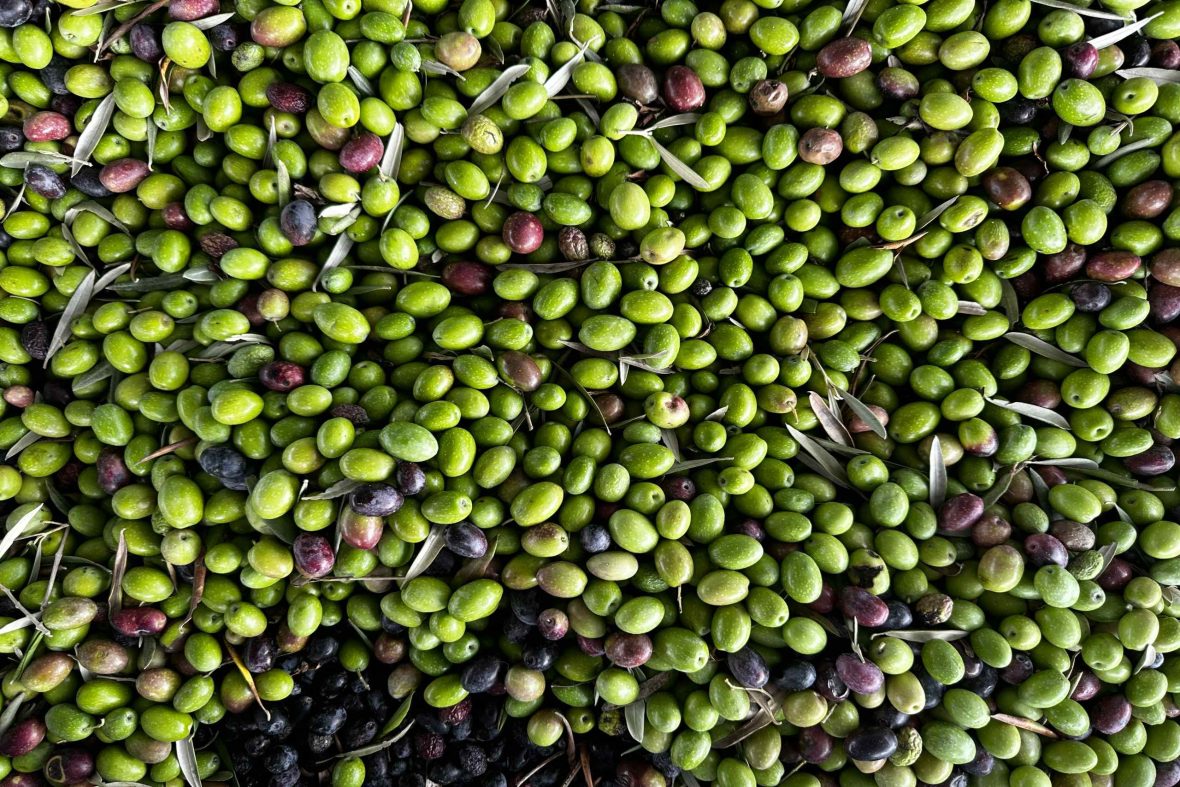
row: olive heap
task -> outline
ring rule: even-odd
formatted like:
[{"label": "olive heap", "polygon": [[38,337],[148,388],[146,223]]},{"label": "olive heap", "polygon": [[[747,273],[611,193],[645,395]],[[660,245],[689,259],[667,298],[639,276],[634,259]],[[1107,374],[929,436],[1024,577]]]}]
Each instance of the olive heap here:
[{"label": "olive heap", "polygon": [[1175,446],[1180,434],[1180,0],[742,0],[612,3],[599,0],[0,0],[0,785],[548,785],[775,787],[1176,787],[1180,778],[1180,515]]}]

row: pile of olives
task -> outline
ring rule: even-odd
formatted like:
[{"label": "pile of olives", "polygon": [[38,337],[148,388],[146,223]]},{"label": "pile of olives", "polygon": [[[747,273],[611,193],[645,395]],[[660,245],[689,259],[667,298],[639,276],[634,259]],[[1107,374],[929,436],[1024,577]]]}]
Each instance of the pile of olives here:
[{"label": "pile of olives", "polygon": [[1180,199],[1180,0],[640,0],[550,0],[0,0],[0,787],[115,783],[152,785],[599,785],[603,787],[1176,787],[1180,782]]}]

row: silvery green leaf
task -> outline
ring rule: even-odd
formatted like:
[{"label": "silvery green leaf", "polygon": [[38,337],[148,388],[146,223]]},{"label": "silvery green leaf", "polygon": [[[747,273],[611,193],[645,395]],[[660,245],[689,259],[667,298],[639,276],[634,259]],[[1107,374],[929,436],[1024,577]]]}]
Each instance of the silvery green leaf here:
[{"label": "silvery green leaf", "polygon": [[1150,136],[1122,146],[1118,149],[1092,162],[1091,169],[1102,169],[1114,161],[1126,155],[1139,150],[1156,147],[1159,143]]},{"label": "silvery green leaf", "polygon": [[468,115],[471,116],[479,113],[496,103],[506,93],[510,86],[531,69],[528,64],[521,63],[507,68],[486,88],[477,96],[468,109]]},{"label": "silvery green leaf", "polygon": [[887,437],[885,426],[881,422],[875,412],[848,391],[835,388],[840,400],[844,402],[857,418],[866,424],[872,432],[883,439]]},{"label": "silvery green leaf", "polygon": [[291,196],[291,180],[289,172],[284,162],[280,159],[275,159],[274,163],[276,171],[276,188],[278,196],[278,202],[280,209],[284,207],[290,202]]},{"label": "silvery green leaf", "polygon": [[434,60],[426,59],[421,62],[421,67],[424,72],[428,74],[443,75],[452,76],[464,82],[466,78],[459,72],[447,65]]},{"label": "silvery green leaf", "polygon": [[1000,278],[1001,296],[1001,303],[1006,317],[1010,324],[1016,324],[1020,317],[1019,299],[1014,287],[1009,280],[1005,278]]},{"label": "silvery green leaf", "polygon": [[854,29],[868,4],[868,0],[850,0],[845,7],[840,25],[848,32]]},{"label": "silvery green leaf", "polygon": [[980,316],[987,314],[987,310],[981,305],[973,301],[963,300],[959,300],[957,314],[961,315]]},{"label": "silvery green leaf", "polygon": [[1135,77],[1146,77],[1159,85],[1165,85],[1169,83],[1180,83],[1180,71],[1176,71],[1175,68],[1122,68],[1114,73],[1131,80]]},{"label": "silvery green leaf", "polygon": [[417,554],[403,577],[398,578],[400,582],[404,583],[419,576],[427,570],[433,563],[445,546],[444,529],[435,525],[428,535],[418,546]]},{"label": "silvery green leaf", "polygon": [[710,184],[694,170],[653,137],[648,139],[658,152],[663,163],[683,180],[699,191],[707,191],[711,190]]},{"label": "silvery green leaf", "polygon": [[71,10],[71,16],[86,16],[107,13],[105,12],[140,2],[142,0],[103,0],[83,9]]},{"label": "silvery green leaf", "polygon": [[705,418],[706,421],[721,421],[727,413],[729,409],[729,405],[725,405],[709,413]]},{"label": "silvery green leaf", "polygon": [[77,241],[74,236],[70,225],[63,222],[61,226],[61,231],[63,239],[68,243],[76,258],[83,260],[87,265],[91,265],[89,258],[85,251]]},{"label": "silvery green leaf", "polygon": [[[185,782],[191,787],[202,787],[202,781],[199,774],[193,735],[175,743],[176,755]],[[195,735],[197,724],[193,724],[193,731]]]},{"label": "silvery green leaf", "polygon": [[382,159],[379,165],[379,171],[382,176],[388,179],[396,179],[399,170],[404,144],[404,126],[398,121],[391,132],[386,144]]},{"label": "silvery green leaf", "polygon": [[147,163],[149,170],[153,169],[154,160],[157,141],[158,129],[157,125],[153,122],[147,123],[147,134],[146,147]]},{"label": "silvery green leaf", "polygon": [[37,521],[44,508],[44,504],[38,504],[32,508],[13,523],[13,524],[0,540],[0,557]]},{"label": "silvery green leaf", "polygon": [[[1153,20],[1165,13],[1161,11],[1118,29],[1091,39],[1087,42],[1099,50],[1117,44],[1118,42],[1135,34]],[[1172,69],[1160,69],[1170,71]]]},{"label": "silvery green leaf", "polygon": [[590,101],[584,98],[579,97],[576,100],[578,104],[591,120],[596,128],[599,126],[601,120],[601,116]]},{"label": "silvery green leaf", "polygon": [[321,210],[317,216],[321,219],[330,219],[339,218],[348,215],[358,204],[354,202],[348,203],[341,203],[329,205]]},{"label": "silvery green leaf", "polygon": [[668,471],[670,473],[679,473],[721,462],[732,461],[734,457],[729,456],[723,457],[710,457],[698,459],[688,460],[674,464]]},{"label": "silvery green leaf", "polygon": [[199,141],[207,141],[212,137],[213,133],[205,123],[202,118],[198,118],[196,125],[196,136]]},{"label": "silvery green leaf", "polygon": [[192,22],[194,26],[203,31],[208,30],[232,19],[235,14],[234,12],[227,12],[208,17]]},{"label": "silvery green leaf", "polygon": [[1003,409],[1015,412],[1025,417],[1040,421],[1066,430],[1070,429],[1069,422],[1065,417],[1050,409],[1024,402],[1013,402],[988,398],[988,402]]},{"label": "silvery green leaf", "polygon": [[585,53],[588,48],[588,44],[582,44],[576,54],[568,61],[551,74],[544,84],[547,95],[551,98],[555,97],[563,90],[570,80],[573,70],[585,57]]},{"label": "silvery green leaf", "polygon": [[212,270],[203,267],[201,268],[192,268],[183,272],[182,276],[184,280],[199,283],[213,283],[218,281],[218,276]]},{"label": "silvery green leaf", "polygon": [[325,234],[332,236],[340,236],[357,221],[361,213],[361,207],[358,205],[349,209],[345,215],[335,218],[330,219],[323,227]]},{"label": "silvery green leaf", "polygon": [[642,743],[645,730],[646,714],[646,703],[640,700],[628,704],[624,709],[624,716],[628,734],[636,741]]},{"label": "silvery green leaf", "polygon": [[1065,2],[1062,0],[1031,0],[1036,4],[1061,10],[1071,11],[1083,16],[1120,21],[1126,21],[1126,16],[1107,12],[1085,7],[1069,2]]},{"label": "silvery green leaf", "polygon": [[940,215],[956,203],[959,198],[957,195],[939,204],[923,215],[918,220],[915,232],[920,231],[937,219]]},{"label": "silvery green leaf", "polygon": [[[54,166],[66,163],[73,163],[80,160],[68,155],[47,151],[13,151],[0,158],[0,167],[23,169],[30,164],[41,164],[49,166]],[[90,165],[86,161],[83,165]]]},{"label": "silvery green leaf", "polygon": [[888,637],[910,642],[923,643],[935,640],[949,641],[956,641],[967,637],[970,632],[959,630],[892,630],[873,634],[871,638]]},{"label": "silvery green leaf", "polygon": [[256,333],[242,333],[226,337],[223,341],[227,343],[264,343],[270,340],[264,335]]},{"label": "silvery green leaf", "polygon": [[337,239],[329,255],[321,269],[313,286],[313,291],[322,280],[325,274],[342,263],[346,259],[355,241],[348,234],[340,234]]},{"label": "silvery green leaf", "polygon": [[344,479],[333,484],[322,492],[316,494],[304,496],[300,499],[307,500],[329,500],[342,497],[350,493],[361,486],[361,482],[348,479]]},{"label": "silvery green leaf", "polygon": [[71,383],[72,390],[76,393],[85,389],[96,383],[111,377],[115,374],[115,368],[106,360],[100,362],[90,369],[72,380]]},{"label": "silvery green leaf", "polygon": [[[40,440],[43,436],[31,431],[27,431],[13,446],[9,448],[5,456],[5,460],[9,460],[18,455],[27,447]],[[1,555],[3,550],[0,550]]]},{"label": "silvery green leaf", "polygon": [[126,570],[128,557],[128,549],[125,532],[120,530],[112,566],[111,586],[109,590],[108,605],[112,613],[117,613],[122,607],[123,591],[121,585]]},{"label": "silvery green leaf", "polygon": [[694,124],[700,119],[701,115],[698,113],[683,113],[664,118],[648,126],[643,131],[650,132],[663,128]]},{"label": "silvery green leaf", "polygon": [[948,480],[944,456],[939,436],[935,434],[931,444],[929,458],[929,504],[935,508],[940,507],[945,500]]},{"label": "silvery green leaf", "polygon": [[[89,162],[98,143],[107,129],[113,117],[116,107],[114,91],[108,95],[98,104],[78,138],[74,153],[74,159],[71,164],[71,174],[76,175]],[[149,129],[156,127],[154,123],[147,123]]]},{"label": "silvery green leaf", "polygon": [[847,488],[848,482],[844,467],[834,456],[810,437],[791,425],[786,423],[786,428],[793,439],[798,443],[803,452],[796,456],[806,463],[810,461],[815,469],[834,483]]},{"label": "silvery green leaf", "polygon": [[1055,346],[1030,334],[1021,332],[1012,331],[1005,334],[1004,338],[1041,356],[1072,366],[1080,368],[1087,368],[1088,364],[1083,360],[1062,350]]},{"label": "silvery green leaf", "polygon": [[844,426],[817,392],[813,391],[809,395],[809,403],[820,424],[831,440],[842,445],[851,446],[851,438]]},{"label": "silvery green leaf", "polygon": [[78,285],[60,316],[47,349],[43,365],[47,366],[53,355],[65,344],[74,320],[83,313],[93,294],[97,275],[94,270],[90,270]]},{"label": "silvery green leaf", "polygon": [[1153,645],[1149,643],[1143,649],[1141,657],[1135,667],[1133,674],[1137,674],[1152,665],[1156,658],[1156,651]]},{"label": "silvery green leaf", "polygon": [[22,181],[21,186],[14,197],[12,202],[0,215],[7,215],[17,210],[22,203],[27,185]]},{"label": "silvery green leaf", "polygon": [[681,462],[683,459],[677,435],[674,429],[665,428],[661,430],[661,439],[665,446],[671,451],[676,462]]},{"label": "silvery green leaf", "polygon": [[347,72],[350,78],[364,97],[376,95],[374,87],[368,78],[363,74],[354,66],[349,66]]},{"label": "silvery green leaf", "polygon": [[1157,486],[1136,480],[1126,476],[1097,467],[1077,466],[1071,468],[1077,472],[1094,477],[1112,484],[1145,491],[1156,492],[1170,492],[1176,489],[1175,483]]},{"label": "silvery green leaf", "polygon": [[342,759],[352,757],[364,757],[381,751],[389,748],[406,735],[413,728],[415,721],[411,720],[398,734],[384,741],[366,746],[352,751],[346,752],[336,756],[336,759]]}]

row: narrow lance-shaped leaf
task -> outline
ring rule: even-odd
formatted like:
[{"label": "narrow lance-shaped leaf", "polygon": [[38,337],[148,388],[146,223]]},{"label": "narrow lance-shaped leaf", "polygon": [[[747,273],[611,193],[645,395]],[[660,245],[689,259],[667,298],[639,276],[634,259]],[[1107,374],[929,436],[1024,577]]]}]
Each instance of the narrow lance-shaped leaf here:
[{"label": "narrow lance-shaped leaf", "polygon": [[1170,69],[1146,67],[1138,67],[1134,68],[1122,69],[1115,72],[1120,76],[1126,78],[1145,77],[1154,81],[1158,84],[1175,83],[1180,83],[1180,71],[1174,69]]},{"label": "narrow lance-shaped leaf", "polygon": [[1085,368],[1089,365],[1083,360],[1062,350],[1055,346],[1037,337],[1027,333],[1013,331],[1005,334],[1004,338],[1030,351],[1047,358],[1079,368]]},{"label": "narrow lance-shaped leaf", "polygon": [[7,551],[21,536],[25,532],[37,521],[39,516],[44,508],[44,504],[38,504],[19,518],[0,540],[0,556],[3,556]]},{"label": "narrow lance-shaped leaf", "polygon": [[929,499],[931,506],[937,508],[942,505],[945,500],[948,480],[945,461],[940,439],[936,433],[931,442],[929,458]]},{"label": "narrow lance-shaped leaf", "polygon": [[989,398],[988,402],[1003,409],[1015,412],[1025,417],[1047,423],[1062,429],[1070,429],[1069,421],[1064,416],[1050,409],[1024,402],[1011,402]]},{"label": "narrow lance-shaped leaf", "polygon": [[798,442],[804,453],[799,456],[812,459],[821,470],[820,472],[839,485],[847,487],[847,478],[843,466],[825,449],[819,445],[807,435],[803,433],[793,426],[786,424],[786,428],[793,439]]},{"label": "narrow lance-shaped leaf", "polygon": [[78,161],[72,156],[49,151],[15,151],[6,154],[0,158],[0,167],[6,167],[16,169],[23,169],[30,164],[56,165]]},{"label": "narrow lance-shaped leaf", "polygon": [[1075,3],[1062,0],[1031,0],[1036,4],[1061,10],[1071,11],[1083,16],[1119,21],[1127,21],[1126,17],[1122,15],[1081,6]]},{"label": "narrow lance-shaped leaf", "polygon": [[370,80],[354,66],[349,66],[347,70],[348,75],[363,96],[373,96],[376,92]]},{"label": "narrow lance-shaped leaf", "polygon": [[1147,137],[1122,146],[1113,152],[1106,155],[1092,162],[1089,168],[1095,170],[1099,170],[1107,166],[1114,161],[1124,156],[1139,150],[1156,147],[1158,144],[1157,140],[1152,137]]},{"label": "narrow lance-shaped leaf", "polygon": [[937,219],[940,215],[956,203],[959,197],[955,196],[950,198],[936,206],[926,213],[921,216],[918,220],[915,231],[920,231]]},{"label": "narrow lance-shaped leaf", "polygon": [[699,191],[707,191],[711,188],[709,183],[700,175],[688,165],[677,157],[653,137],[648,139],[656,149],[660,156],[663,163],[683,180]]},{"label": "narrow lance-shaped leaf", "polygon": [[837,392],[841,401],[845,403],[855,416],[868,426],[872,432],[882,439],[888,438],[886,429],[874,411],[849,392],[845,390],[837,388]]},{"label": "narrow lance-shaped leaf", "polygon": [[12,446],[8,450],[5,455],[5,460],[9,460],[18,455],[27,447],[40,440],[42,436],[34,432],[30,431],[23,436]]},{"label": "narrow lance-shaped leaf", "polygon": [[954,641],[966,638],[970,633],[962,630],[891,630],[872,634],[873,640],[883,636],[916,643],[925,643],[933,640]]},{"label": "narrow lance-shaped leaf", "polygon": [[232,19],[235,14],[234,12],[227,12],[200,19],[191,23],[200,30],[208,30]]},{"label": "narrow lance-shaped leaf", "polygon": [[117,614],[122,608],[122,580],[126,570],[128,557],[128,549],[125,531],[120,530],[112,568],[111,585],[108,598],[108,606],[112,614]]},{"label": "narrow lance-shaped leaf", "polygon": [[346,496],[362,485],[361,482],[349,479],[345,479],[331,485],[325,491],[312,495],[302,496],[301,499],[310,501],[335,499]]},{"label": "narrow lance-shaped leaf", "polygon": [[583,61],[589,43],[581,45],[578,52],[568,61],[551,74],[543,85],[549,98],[557,96],[565,87],[571,79],[573,69]]},{"label": "narrow lance-shaped leaf", "polygon": [[400,166],[404,144],[404,126],[398,121],[394,126],[386,143],[382,159],[379,165],[379,171],[382,176],[388,179],[396,179]]},{"label": "narrow lance-shaped leaf", "polygon": [[418,551],[414,559],[408,568],[405,575],[398,580],[404,583],[423,574],[433,563],[445,546],[444,529],[440,527],[434,526],[426,538],[418,546]]},{"label": "narrow lance-shaped leaf", "polygon": [[848,446],[852,444],[851,438],[843,425],[817,392],[813,391],[809,395],[809,403],[822,428],[834,442]]},{"label": "narrow lance-shaped leaf", "polygon": [[477,96],[468,109],[468,116],[477,114],[490,107],[500,100],[514,82],[530,70],[529,64],[521,63],[507,68],[483,91]]},{"label": "narrow lance-shaped leaf", "polygon": [[627,729],[630,736],[636,741],[642,743],[645,730],[646,708],[646,703],[642,701],[637,701],[631,703],[624,708],[624,716]]},{"label": "narrow lance-shaped leaf", "polygon": [[1133,35],[1159,16],[1163,15],[1162,10],[1150,16],[1118,29],[1091,39],[1087,42],[1099,50],[1114,45],[1120,41]]},{"label": "narrow lance-shaped leaf", "polygon": [[341,264],[347,257],[354,243],[353,239],[347,233],[339,235],[329,255],[321,269],[317,277],[313,290],[315,290],[324,277],[328,272]]},{"label": "narrow lance-shaped leaf", "polygon": [[[186,783],[191,787],[202,787],[202,782],[199,772],[193,734],[175,743],[176,755],[180,769]],[[194,723],[194,735],[197,725]]]},{"label": "narrow lance-shaped leaf", "polygon": [[[74,159],[71,165],[71,175],[76,175],[89,162],[98,143],[106,131],[113,117],[116,107],[114,91],[101,101],[92,113],[75,146]],[[154,127],[155,123],[148,123],[148,127]]]}]

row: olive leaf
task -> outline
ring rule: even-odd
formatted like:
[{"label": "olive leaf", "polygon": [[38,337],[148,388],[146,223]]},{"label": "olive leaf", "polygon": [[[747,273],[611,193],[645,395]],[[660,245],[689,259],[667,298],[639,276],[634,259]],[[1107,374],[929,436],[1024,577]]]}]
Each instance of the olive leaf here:
[{"label": "olive leaf", "polygon": [[3,713],[0,713],[0,737],[10,728],[26,698],[36,696],[29,692],[20,691],[4,708]]},{"label": "olive leaf", "polygon": [[844,426],[817,392],[813,391],[809,395],[809,403],[821,426],[833,441],[842,445],[851,446],[853,441]]},{"label": "olive leaf", "polygon": [[[385,149],[379,167],[379,172],[382,177],[396,180],[399,171],[404,147],[405,131],[404,127],[400,122],[396,122],[386,142]],[[406,195],[402,197],[403,201]]]},{"label": "olive leaf", "polygon": [[1150,643],[1145,646],[1140,659],[1136,665],[1133,674],[1137,674],[1145,669],[1149,668],[1155,660],[1157,656],[1155,648]]},{"label": "olive leaf", "polygon": [[315,494],[301,497],[302,500],[310,501],[321,500],[330,500],[339,498],[347,495],[362,485],[362,482],[357,481],[350,479],[344,479],[333,484],[322,492]]},{"label": "olive leaf", "polygon": [[1083,16],[1120,21],[1126,21],[1126,17],[1123,15],[1097,10],[1062,0],[1031,0],[1037,4],[1061,10],[1071,11],[1079,15]]},{"label": "olive leaf", "polygon": [[75,290],[60,317],[46,352],[44,363],[46,367],[54,354],[65,345],[74,320],[84,313],[90,302],[95,296],[131,268],[131,263],[127,262],[114,267],[105,272],[101,278],[97,278],[97,271],[90,270]]},{"label": "olive leaf", "polygon": [[987,314],[987,310],[977,302],[965,300],[958,300],[957,315],[982,316]]},{"label": "olive leaf", "polygon": [[661,440],[664,444],[671,452],[676,462],[681,462],[683,459],[678,439],[674,429],[665,428],[661,430]]},{"label": "olive leaf", "polygon": [[529,64],[521,63],[507,68],[486,88],[478,95],[468,108],[468,116],[473,116],[494,105],[507,91],[512,84],[531,69]]},{"label": "olive leaf", "polygon": [[705,416],[705,421],[721,421],[727,413],[729,409],[729,405],[724,405]]},{"label": "olive leaf", "polygon": [[712,190],[708,182],[694,170],[653,137],[649,137],[649,141],[655,148],[664,164],[678,176],[699,191],[708,191]]},{"label": "olive leaf", "polygon": [[1013,325],[1017,323],[1020,317],[1019,299],[1014,287],[1008,278],[1000,278],[1001,296],[1001,304],[1008,322]]},{"label": "olive leaf", "polygon": [[42,436],[32,431],[28,431],[14,444],[11,446],[5,455],[5,460],[11,459],[19,454],[27,447],[40,440]]},{"label": "olive leaf", "polygon": [[70,11],[70,15],[77,17],[101,14],[129,5],[141,2],[141,0],[101,0],[90,7]]},{"label": "olive leaf", "polygon": [[[1098,50],[1102,50],[1109,46],[1113,46],[1123,39],[1131,37],[1149,24],[1157,17],[1162,17],[1163,12],[1159,11],[1144,19],[1137,21],[1132,25],[1126,25],[1108,33],[1097,35],[1086,43]],[[1161,68],[1161,71],[1172,71],[1171,68]]]},{"label": "olive leaf", "polygon": [[970,633],[962,630],[892,630],[874,633],[870,639],[876,639],[882,637],[888,637],[914,643],[923,643],[938,640],[950,642],[966,638]]},{"label": "olive leaf", "polygon": [[732,461],[735,457],[729,456],[723,457],[710,457],[698,459],[687,460],[673,464],[668,470],[668,474],[678,473],[720,462]]},{"label": "olive leaf", "polygon": [[220,279],[211,269],[204,267],[192,268],[185,271],[181,274],[182,278],[186,281],[201,283],[214,283]]},{"label": "olive leaf", "polygon": [[350,65],[347,70],[347,74],[364,97],[372,96],[376,94],[374,87],[368,78],[360,72],[358,68]]},{"label": "olive leaf", "polygon": [[[1092,169],[1102,169],[1114,161],[1126,155],[1136,151],[1157,146],[1158,141],[1150,137],[1148,137],[1125,145],[1107,155],[1095,160],[1092,164]],[[1180,82],[1180,78],[1176,81]]]},{"label": "olive leaf", "polygon": [[922,230],[938,218],[943,213],[958,201],[960,196],[956,195],[939,204],[921,216],[918,220],[916,227],[915,232]]},{"label": "olive leaf", "polygon": [[993,720],[1035,733],[1042,736],[1054,739],[1058,738],[1057,733],[1045,726],[1037,722],[1024,718],[1008,714],[1000,713],[996,713],[991,716]]},{"label": "olive leaf", "polygon": [[1055,346],[1031,334],[1020,332],[1012,331],[1005,334],[1004,338],[1013,343],[1039,355],[1055,361],[1079,368],[1087,368],[1088,364],[1083,360],[1062,350]]},{"label": "olive leaf", "polygon": [[1057,137],[1058,144],[1065,144],[1069,139],[1072,134],[1073,130],[1072,124],[1066,123],[1062,123],[1059,127]]},{"label": "olive leaf", "polygon": [[207,125],[202,118],[198,117],[196,124],[196,136],[198,141],[206,141],[212,138],[213,132]]},{"label": "olive leaf", "polygon": [[695,124],[702,116],[698,113],[683,113],[664,118],[651,124],[641,131],[642,133],[649,134],[654,131],[660,129],[678,126]]},{"label": "olive leaf", "polygon": [[578,52],[568,61],[551,74],[543,85],[549,98],[555,97],[566,87],[572,76],[573,69],[582,62],[589,46],[589,42],[581,44]]},{"label": "olive leaf", "polygon": [[187,737],[175,742],[175,753],[185,782],[191,787],[202,787],[202,782],[199,772],[194,744],[194,738],[198,724],[193,723],[193,733]]},{"label": "olive leaf", "polygon": [[288,168],[282,160],[276,158],[274,161],[276,173],[276,189],[278,198],[278,202],[280,209],[286,206],[290,201],[292,184]]},{"label": "olive leaf", "polygon": [[355,241],[347,233],[339,235],[328,257],[325,261],[313,285],[313,292],[317,288],[324,276],[331,270],[337,267],[346,259]]},{"label": "olive leaf", "polygon": [[[79,136],[74,151],[74,158],[71,164],[71,175],[77,175],[81,169],[89,163],[96,147],[109,126],[116,108],[115,93],[111,92],[101,101],[90,116],[85,127]],[[149,129],[155,127],[155,123],[147,123]]]},{"label": "olive leaf", "polygon": [[157,140],[158,126],[153,122],[147,124],[146,135],[147,135],[146,146],[146,152],[147,164],[149,171],[153,169]]},{"label": "olive leaf", "polygon": [[[1143,491],[1156,492],[1170,492],[1176,489],[1176,484],[1161,487],[1138,481],[1130,477],[1094,466],[1075,465],[1070,467],[1078,472],[1114,484]],[[1060,461],[1055,461],[1050,464],[1060,464]]]},{"label": "olive leaf", "polygon": [[848,482],[844,467],[834,456],[808,436],[789,424],[785,424],[786,428],[791,436],[799,445],[803,452],[797,455],[799,459],[838,485],[848,488]]},{"label": "olive leaf", "polygon": [[5,585],[0,584],[0,590],[8,599],[25,620],[29,621],[28,625],[32,625],[39,633],[49,636],[51,631],[40,622],[40,612],[34,613],[27,609],[11,592]]},{"label": "olive leaf", "polygon": [[637,742],[642,743],[645,731],[646,711],[646,703],[642,700],[638,700],[627,705],[624,709],[624,716],[627,729],[630,736]]},{"label": "olive leaf", "polygon": [[936,433],[931,442],[929,457],[929,504],[935,508],[940,507],[945,500],[948,480],[944,455],[941,445],[941,439]]},{"label": "olive leaf", "polygon": [[1012,466],[1008,470],[1003,479],[996,482],[990,489],[987,494],[983,499],[985,508],[993,505],[1006,493],[1019,470],[1017,466]]},{"label": "olive leaf", "polygon": [[109,378],[113,376],[116,371],[109,361],[104,360],[92,367],[88,370],[75,378],[71,383],[72,390],[76,393],[80,392],[101,381]]},{"label": "olive leaf", "polygon": [[1180,71],[1173,69],[1156,68],[1146,67],[1139,67],[1117,70],[1116,74],[1125,78],[1145,77],[1154,81],[1158,84],[1176,83],[1180,83]]},{"label": "olive leaf", "polygon": [[61,226],[61,231],[63,238],[69,245],[74,255],[88,265],[92,265],[85,251],[77,241],[73,235],[71,225],[68,223],[63,222]]},{"label": "olive leaf", "polygon": [[851,0],[845,7],[842,17],[841,25],[845,32],[850,32],[855,28],[868,4],[868,0]]},{"label": "olive leaf", "polygon": [[208,30],[232,19],[236,12],[227,12],[208,17],[192,22],[192,25],[203,31]]},{"label": "olive leaf", "polygon": [[839,399],[845,403],[855,416],[867,425],[874,434],[883,439],[887,438],[886,429],[874,411],[848,391],[834,386]]},{"label": "olive leaf", "polygon": [[22,535],[26,531],[37,521],[39,516],[44,508],[44,504],[38,504],[15,521],[11,527],[0,540],[0,556],[3,556],[7,551]]},{"label": "olive leaf", "polygon": [[432,74],[437,75],[452,76],[462,81],[466,80],[465,76],[453,68],[443,63],[434,60],[426,59],[421,62],[421,69],[428,75]]},{"label": "olive leaf", "polygon": [[112,565],[111,584],[108,599],[108,606],[112,614],[117,614],[122,608],[122,581],[127,567],[128,555],[128,548],[125,530],[120,530],[116,549]]},{"label": "olive leaf", "polygon": [[576,102],[591,120],[596,128],[599,126],[601,121],[601,116],[591,103],[586,99],[581,97],[577,97]]},{"label": "olive leaf", "polygon": [[712,745],[713,749],[727,749],[750,737],[773,722],[773,717],[760,707],[758,711],[740,727],[729,734],[713,741]]},{"label": "olive leaf", "polygon": [[1040,421],[1067,430],[1071,428],[1069,422],[1064,416],[1050,409],[1024,402],[1013,402],[985,397],[985,401],[1002,409],[1017,413],[1024,417]]},{"label": "olive leaf", "polygon": [[411,708],[414,692],[410,692],[403,700],[380,731],[379,737],[383,737],[395,731],[405,720],[408,716]]},{"label": "olive leaf", "polygon": [[266,707],[258,691],[253,675],[246,666],[232,645],[227,640],[224,644],[230,658],[242,676],[252,696],[269,721],[271,717],[271,713]]},{"label": "olive leaf", "polygon": [[[79,160],[71,156],[59,153],[47,151],[15,151],[6,154],[0,158],[0,167],[23,169],[30,164],[41,164],[49,166],[59,165],[65,163],[73,163]],[[89,166],[88,161],[81,166]]]},{"label": "olive leaf", "polygon": [[403,577],[396,578],[403,584],[423,574],[433,563],[445,546],[444,528],[435,526],[420,544],[416,555]]}]

